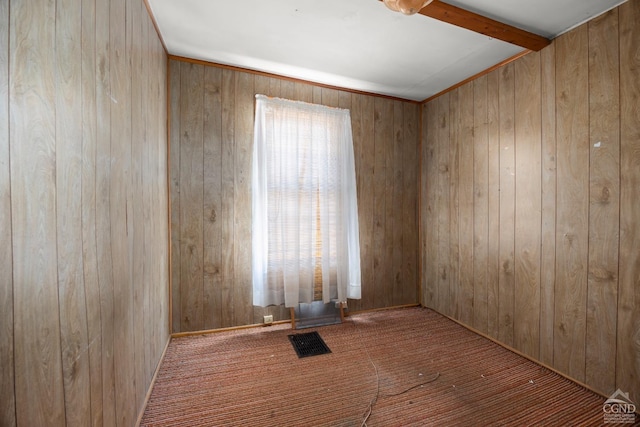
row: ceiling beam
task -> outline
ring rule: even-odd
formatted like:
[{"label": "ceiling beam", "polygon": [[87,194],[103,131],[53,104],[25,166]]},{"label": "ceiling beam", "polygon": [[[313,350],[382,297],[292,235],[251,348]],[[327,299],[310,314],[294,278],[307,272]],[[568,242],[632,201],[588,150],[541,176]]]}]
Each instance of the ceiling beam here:
[{"label": "ceiling beam", "polygon": [[539,51],[552,42],[541,36],[500,22],[466,10],[443,2],[439,0],[435,0],[418,12],[420,14],[497,39],[534,51]]}]

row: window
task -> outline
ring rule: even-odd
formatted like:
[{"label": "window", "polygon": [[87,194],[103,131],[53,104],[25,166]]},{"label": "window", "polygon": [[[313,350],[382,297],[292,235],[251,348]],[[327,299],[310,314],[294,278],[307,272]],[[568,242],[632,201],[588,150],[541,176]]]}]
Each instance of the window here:
[{"label": "window", "polygon": [[252,180],[252,245],[254,305],[265,306],[284,303],[289,308],[301,303],[321,299],[326,303],[330,301],[344,301],[348,298],[360,298],[360,263],[354,159],[349,111],[257,95]]}]

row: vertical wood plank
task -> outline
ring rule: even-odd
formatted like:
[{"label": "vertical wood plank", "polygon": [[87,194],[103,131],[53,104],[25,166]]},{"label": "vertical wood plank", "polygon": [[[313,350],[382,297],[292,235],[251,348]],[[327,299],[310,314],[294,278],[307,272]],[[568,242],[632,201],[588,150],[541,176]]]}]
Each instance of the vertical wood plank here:
[{"label": "vertical wood plank", "polygon": [[460,297],[459,279],[460,277],[460,246],[459,241],[460,231],[459,214],[460,216],[459,199],[459,194],[460,150],[460,122],[459,99],[459,89],[450,92],[450,118],[449,127],[450,131],[449,150],[449,155],[450,159],[449,164],[450,169],[449,214],[450,253],[449,258],[451,264],[449,268],[450,280],[450,285],[448,307],[446,314],[458,319],[458,301]]},{"label": "vertical wood plank", "polygon": [[[390,296],[386,291],[386,287],[389,282],[390,270],[387,248],[391,246],[391,242],[387,240],[390,236],[386,231],[392,222],[387,223],[387,215],[386,202],[392,203],[387,198],[386,177],[391,171],[387,164],[387,148],[392,138],[392,122],[388,119],[393,116],[393,102],[387,99],[376,98],[374,102],[375,113],[374,120],[375,133],[374,142],[375,146],[374,187],[374,209],[373,213],[374,229],[374,244],[373,248],[374,254],[374,278],[375,282],[374,307],[383,307],[387,305],[387,301]],[[326,95],[323,91],[323,103]]]},{"label": "vertical wood plank", "polygon": [[[140,181],[139,194],[141,209],[140,229],[138,233],[142,235],[143,249],[141,256],[142,269],[140,281],[141,285],[142,325],[137,331],[138,335],[146,336],[141,345],[141,360],[136,362],[142,380],[143,398],[146,393],[148,382],[154,371],[153,360],[158,351],[156,347],[160,333],[156,333],[156,328],[168,322],[172,323],[172,318],[158,324],[154,324],[156,311],[161,311],[162,299],[156,297],[156,283],[164,283],[153,267],[162,256],[155,239],[162,242],[162,234],[157,227],[157,216],[152,214],[156,205],[153,188],[156,184],[156,171],[158,163],[154,156],[156,147],[154,143],[160,139],[155,131],[156,127],[150,125],[150,118],[157,118],[161,107],[166,111],[167,105],[155,105],[145,108],[144,104],[154,92],[154,86],[157,79],[150,70],[159,70],[155,60],[155,55],[143,54],[139,60],[139,75],[150,77],[136,79],[140,98],[140,123],[134,124],[138,129],[139,142],[133,142],[140,145]],[[137,14],[138,23],[134,23],[134,30],[139,31],[139,39],[136,44],[142,52],[154,52],[154,45],[150,41],[145,3],[140,3]],[[162,181],[158,179],[157,184],[159,188]],[[165,193],[169,188],[167,184]],[[165,179],[170,178],[165,174]]]},{"label": "vertical wood plank", "polygon": [[322,104],[322,88],[317,86],[314,86],[313,89],[313,103],[320,104]]},{"label": "vertical wood plank", "polygon": [[514,124],[514,67],[512,63],[500,69],[499,80],[499,110],[500,132],[500,265],[499,286],[500,290],[499,301],[499,340],[508,345],[513,345],[514,297],[514,269],[515,185]]},{"label": "vertical wood plank", "polygon": [[556,262],[556,284],[555,303],[554,347],[554,366],[579,381],[584,381],[585,371],[585,335],[587,288],[588,231],[589,159],[588,134],[588,47],[587,26],[582,26],[556,39],[556,52],[557,154],[557,179],[562,185],[558,187],[557,196]]},{"label": "vertical wood plank", "polygon": [[439,238],[439,229],[437,222],[439,209],[437,191],[439,179],[438,168],[438,122],[438,101],[434,100],[424,105],[422,114],[423,126],[422,136],[423,140],[422,149],[422,203],[424,207],[421,211],[422,234],[421,241],[423,258],[422,263],[422,295],[423,299],[422,304],[430,308],[438,309],[440,302],[438,284],[437,280],[438,262],[437,246]]},{"label": "vertical wood plank", "polygon": [[[339,91],[338,108],[347,109],[351,109],[352,102],[351,93],[344,91]],[[309,92],[312,98],[312,91],[309,91]],[[310,88],[308,85],[306,86]]]},{"label": "vertical wood plank", "polygon": [[169,74],[170,104],[170,178],[171,228],[171,270],[172,326],[172,333],[181,332],[181,279],[181,272],[180,215],[180,151],[181,117],[182,113],[180,108],[182,104],[181,75],[181,63],[170,59]]},{"label": "vertical wood plank", "polygon": [[13,278],[18,285],[14,289],[14,346],[16,415],[18,425],[42,425],[61,426],[65,424],[65,416],[61,353],[57,280],[55,158],[56,154],[55,133],[55,3],[44,4],[37,7],[28,2],[11,4],[9,29],[10,55],[10,135],[11,209],[13,240],[12,252],[14,261]]},{"label": "vertical wood plank", "polygon": [[103,423],[102,345],[101,302],[97,260],[97,234],[96,230],[97,220],[96,206],[97,198],[96,192],[97,176],[97,142],[96,57],[96,8],[94,0],[83,0],[82,5],[81,75],[82,83],[82,202],[82,245],[84,285],[86,303],[90,385],[91,426],[97,426]]},{"label": "vertical wood plank", "polygon": [[[103,387],[102,420],[105,425],[116,425],[115,372],[115,360],[114,301],[113,266],[111,244],[110,180],[111,170],[111,108],[113,101],[111,97],[110,62],[109,20],[96,19],[96,53],[97,73],[96,77],[97,123],[96,209],[96,232],[98,276],[100,291],[100,313],[102,328],[102,383]],[[96,16],[109,16],[110,5],[105,2],[96,2]]]},{"label": "vertical wood plank", "polygon": [[587,383],[606,395],[611,395],[615,390],[616,335],[618,283],[619,216],[620,212],[619,195],[620,170],[619,69],[618,21],[618,10],[614,9],[588,23],[589,55],[589,105],[590,187],[588,248],[589,252],[586,331],[585,378]]},{"label": "vertical wood plank", "polygon": [[403,175],[403,209],[404,214],[403,225],[403,274],[402,278],[404,291],[403,304],[419,303],[418,280],[418,257],[419,251],[418,220],[418,200],[419,160],[419,147],[420,107],[409,103],[404,103],[404,130],[405,142],[402,161],[404,170]]},{"label": "vertical wood plank", "polygon": [[11,427],[16,425],[16,414],[14,384],[14,355],[13,282],[11,212],[11,196],[9,134],[9,2],[0,2],[0,241],[5,242],[0,247],[0,364],[3,368],[3,373],[0,377],[0,425]]},{"label": "vertical wood plank", "polygon": [[[269,78],[269,96],[280,97],[282,97],[281,92],[281,80],[276,78]],[[285,310],[288,311],[290,310]]]},{"label": "vertical wood plank", "polygon": [[[37,7],[31,2],[12,5],[10,14],[2,5],[0,48],[0,110],[5,112],[0,120],[0,163],[7,165],[0,173],[0,235],[8,244],[13,265],[5,266],[5,251],[0,252],[1,275],[8,271],[12,281],[3,281],[0,293],[0,310],[11,315],[12,360],[5,365],[5,326],[3,322],[0,346],[3,373],[0,385],[1,425],[132,425],[140,408],[152,375],[146,375],[146,346],[155,347],[152,364],[156,366],[168,334],[160,307],[151,323],[145,320],[149,310],[140,297],[148,288],[143,276],[146,268],[162,271],[166,265],[166,256],[155,263],[145,264],[140,206],[148,209],[164,226],[150,248],[166,246],[166,203],[157,197],[153,209],[141,201],[144,163],[150,159],[157,166],[166,163],[166,150],[146,150],[146,118],[141,112],[141,104],[148,104],[159,128],[165,127],[164,114],[157,114],[166,99],[163,92],[143,93],[140,66],[143,56],[167,59],[160,48],[148,54],[142,19],[143,4],[109,3],[90,0],[62,0]],[[166,277],[153,283],[158,302],[166,307]],[[159,65],[149,80],[165,82],[166,69]],[[166,143],[165,133],[157,132],[153,141],[160,148]],[[161,184],[167,166],[154,181]],[[166,192],[166,180],[154,193]],[[7,219],[13,224],[7,237],[5,227]],[[5,282],[11,286],[11,295],[7,297]],[[11,395],[4,394],[10,380]],[[108,16],[106,20],[95,21],[97,16]],[[12,283],[21,283],[20,289],[13,289]],[[8,307],[4,298],[12,298]]]},{"label": "vertical wood plank", "polygon": [[387,260],[390,266],[391,274],[391,279],[388,290],[391,294],[389,301],[392,306],[398,305],[402,304],[403,297],[402,268],[403,246],[402,242],[403,236],[402,230],[403,226],[402,222],[403,216],[402,207],[403,179],[402,148],[405,143],[403,130],[404,122],[404,115],[403,106],[401,101],[394,101],[393,106],[393,139],[389,141],[391,152],[388,159],[390,162],[392,173],[387,176],[387,187],[390,191],[391,202],[387,207],[387,220],[392,222],[387,228],[390,238],[390,248],[391,255]]},{"label": "vertical wood plank", "polygon": [[284,98],[285,99],[293,100],[295,97],[295,90],[296,92],[295,84],[293,81],[289,80],[282,80],[280,86],[281,84],[281,90],[280,97]]},{"label": "vertical wood plank", "polygon": [[620,171],[620,274],[619,279],[617,341],[616,368],[616,387],[630,393],[631,401],[640,402],[640,284],[638,280],[640,276],[640,223],[637,218],[640,207],[640,110],[638,103],[640,96],[640,81],[637,74],[640,69],[640,59],[637,54],[640,43],[640,2],[632,1],[622,4],[619,9],[620,47],[620,122],[620,156],[621,160]]},{"label": "vertical wood plank", "polygon": [[499,69],[487,74],[487,107],[488,159],[488,215],[487,270],[487,332],[489,336],[497,339],[499,334],[499,298],[500,254],[499,250],[500,238],[500,151],[499,90]]},{"label": "vertical wood plank", "polygon": [[239,73],[236,80],[235,94],[236,98],[235,133],[235,178],[234,213],[235,223],[234,227],[235,253],[234,299],[235,309],[235,323],[241,325],[251,323],[253,315],[252,302],[251,251],[251,170],[253,135],[253,122],[254,88],[253,75],[248,73]]},{"label": "vertical wood plank", "polygon": [[151,217],[150,226],[146,229],[151,232],[145,240],[150,243],[144,247],[152,249],[148,253],[145,271],[150,270],[147,286],[150,290],[148,323],[152,336],[145,360],[148,367],[147,372],[146,385],[148,389],[170,334],[169,297],[167,290],[169,282],[169,246],[163,243],[169,241],[168,215],[169,197],[168,190],[169,186],[168,163],[167,159],[169,147],[167,139],[168,133],[167,100],[168,64],[166,53],[143,2],[141,6],[147,27],[144,35],[150,54],[146,58],[143,75],[153,75],[153,79],[149,80],[145,99],[154,107],[145,118],[148,130],[146,145],[149,151],[150,169],[147,174],[149,178],[145,186],[145,195],[151,205],[145,210],[145,215]]},{"label": "vertical wood plank", "polygon": [[221,207],[222,133],[222,125],[221,86],[222,70],[214,67],[204,67],[204,121],[203,126],[204,148],[204,166],[203,223],[204,289],[203,293],[204,329],[220,328],[222,324],[221,316],[224,305],[221,293],[221,267],[222,254],[220,248],[222,228],[220,218]]},{"label": "vertical wood plank", "polygon": [[323,105],[331,107],[339,107],[339,92],[338,90],[322,87],[321,89],[322,103]]},{"label": "vertical wood plank", "polygon": [[[140,3],[133,3],[127,6],[127,19],[131,21],[131,30],[127,36],[127,54],[130,63],[131,111],[130,117],[131,123],[131,179],[130,190],[132,197],[138,203],[132,203],[131,211],[133,215],[126,220],[131,226],[133,234],[131,246],[131,280],[130,285],[133,289],[133,334],[134,348],[130,349],[134,352],[134,379],[136,400],[145,396],[146,390],[145,348],[151,337],[145,337],[145,316],[149,309],[144,298],[147,293],[147,283],[144,277],[145,254],[144,211],[150,208],[143,195],[143,176],[148,155],[145,151],[145,132],[143,116],[143,78],[148,81],[148,77],[144,78],[142,72],[143,53],[148,47],[141,42],[143,38]],[[151,330],[147,331],[151,335]]]},{"label": "vertical wood plank", "polygon": [[131,192],[131,79],[126,36],[130,33],[127,4],[124,0],[110,2],[109,18],[110,72],[111,124],[111,167],[109,200],[114,299],[113,304],[114,354],[116,424],[129,425],[135,422],[136,413],[130,402],[135,402],[134,373],[134,352],[124,351],[120,349],[132,349],[134,345],[133,306],[130,223],[129,221],[132,201]]},{"label": "vertical wood plank", "polygon": [[181,98],[180,171],[180,234],[181,274],[180,278],[181,304],[181,330],[198,330],[204,328],[203,299],[203,187],[204,183],[203,146],[203,122],[204,66],[190,63],[181,63],[181,86],[185,96]]},{"label": "vertical wood plank", "polygon": [[375,202],[374,198],[375,144],[375,112],[374,97],[362,95],[362,148],[361,153],[362,161],[359,180],[362,191],[361,204],[359,204],[359,223],[361,238],[361,274],[362,278],[361,301],[361,307],[374,307],[375,286],[376,280],[374,239],[376,227],[374,223],[374,216]]},{"label": "vertical wood plank", "polygon": [[534,358],[539,358],[540,294],[540,260],[541,226],[541,106],[540,54],[536,52],[532,52],[514,63],[515,85],[515,170],[516,174],[515,219],[515,262],[514,325],[514,344],[515,348]]},{"label": "vertical wood plank", "polygon": [[[312,103],[313,101],[313,90],[311,85],[305,83],[299,82],[295,82],[294,87],[295,99],[300,101]],[[259,76],[255,76],[256,80]]]},{"label": "vertical wood plank", "polygon": [[473,225],[474,221],[473,170],[474,159],[473,144],[473,125],[474,121],[473,114],[474,100],[473,83],[469,83],[459,87],[459,106],[460,112],[459,145],[460,160],[459,169],[459,240],[459,284],[460,292],[458,296],[458,319],[467,324],[472,325],[473,321],[474,301],[473,252]]},{"label": "vertical wood plank", "polygon": [[90,425],[91,411],[86,307],[83,278],[82,246],[82,137],[81,39],[74,36],[81,32],[82,20],[80,2],[76,0],[56,2],[56,52],[55,130],[56,144],[55,171],[57,235],[58,299],[60,313],[59,322],[60,326],[66,422],[71,425]]},{"label": "vertical wood plank", "polygon": [[222,90],[221,94],[222,104],[222,184],[221,211],[222,230],[221,243],[222,258],[221,297],[226,307],[222,312],[222,327],[234,326],[235,310],[233,287],[234,283],[234,222],[235,152],[235,101],[236,73],[230,70],[222,70]]},{"label": "vertical wood plank", "polygon": [[473,144],[473,203],[474,207],[473,226],[473,276],[474,280],[473,293],[473,326],[486,334],[488,330],[488,275],[487,266],[489,205],[488,204],[488,122],[487,77],[483,76],[474,81]]},{"label": "vertical wood plank", "polygon": [[541,51],[541,109],[542,164],[541,235],[541,279],[540,300],[540,345],[539,356],[541,361],[553,366],[555,286],[555,257],[556,249],[555,245],[556,225],[556,132],[555,75],[555,44],[552,44]]},{"label": "vertical wood plank", "polygon": [[432,274],[436,276],[437,309],[441,312],[445,312],[449,301],[450,281],[450,238],[449,233],[450,221],[450,205],[449,192],[450,188],[449,125],[449,96],[446,94],[439,98],[435,106],[437,110],[433,130],[437,147],[437,158],[435,162],[437,177],[437,184],[432,182],[435,191],[437,201],[436,222],[427,226],[437,228],[437,238],[435,247],[436,267]]}]

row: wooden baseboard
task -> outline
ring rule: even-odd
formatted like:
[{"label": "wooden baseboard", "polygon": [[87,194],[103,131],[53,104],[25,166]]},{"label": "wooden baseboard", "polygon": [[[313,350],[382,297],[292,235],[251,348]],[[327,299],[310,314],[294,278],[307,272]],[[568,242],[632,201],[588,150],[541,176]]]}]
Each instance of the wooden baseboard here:
[{"label": "wooden baseboard", "polygon": [[139,427],[147,405],[149,400],[154,386],[161,366],[163,362],[172,338],[170,335],[167,342],[159,360],[157,364],[152,378],[147,391],[143,404],[138,416],[135,426]]},{"label": "wooden baseboard", "polygon": [[291,324],[291,320],[282,320],[278,321],[275,321],[269,325],[259,324],[253,324],[222,328],[204,330],[196,331],[182,332],[170,334],[172,338],[177,338],[191,336],[204,335],[222,332],[254,328],[261,327],[268,327],[272,325],[287,324]]},{"label": "wooden baseboard", "polygon": [[367,309],[355,311],[349,311],[347,305],[347,310],[345,311],[344,316],[347,317],[358,314],[362,314],[381,311],[392,310],[396,309],[413,308],[422,306],[418,303],[411,304],[401,305],[396,306],[384,307],[371,309]]},{"label": "wooden baseboard", "polygon": [[[173,333],[171,334],[171,338],[176,338],[192,336],[204,335],[222,332],[262,327],[269,327],[262,324],[248,324],[250,325],[245,325],[223,328],[212,329],[196,331]],[[355,314],[360,314],[372,312],[397,309],[417,307],[422,306],[418,303],[410,304],[362,310],[349,312],[348,309],[344,310],[344,318]],[[274,322],[270,325],[289,324],[295,329],[295,320],[288,319]]]}]

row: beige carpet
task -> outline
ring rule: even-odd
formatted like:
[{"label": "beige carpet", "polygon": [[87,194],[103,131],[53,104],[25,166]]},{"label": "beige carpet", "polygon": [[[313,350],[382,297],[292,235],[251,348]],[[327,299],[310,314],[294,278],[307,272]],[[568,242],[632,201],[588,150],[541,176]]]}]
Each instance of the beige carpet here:
[{"label": "beige carpet", "polygon": [[[174,339],[170,343],[141,423],[145,426],[361,426],[365,420],[367,426],[399,426],[572,425],[603,425],[603,398],[554,373],[487,340],[428,309],[412,308],[376,312],[351,316],[344,324],[296,331],[285,325]],[[318,331],[333,353],[299,359],[288,339],[287,334],[313,331]]]}]

